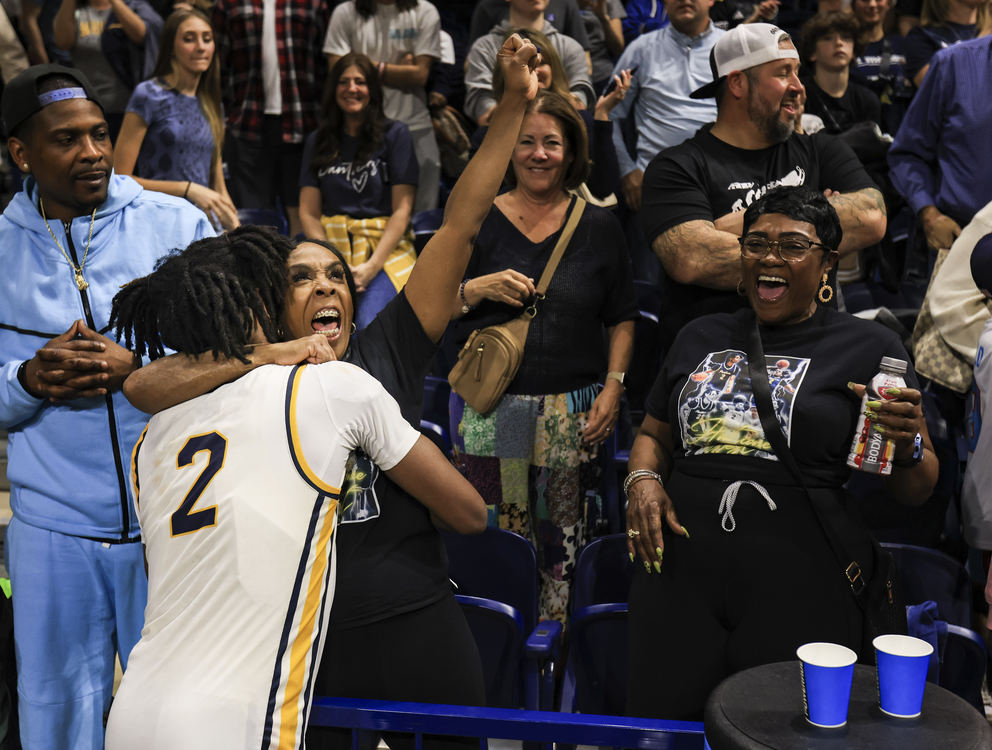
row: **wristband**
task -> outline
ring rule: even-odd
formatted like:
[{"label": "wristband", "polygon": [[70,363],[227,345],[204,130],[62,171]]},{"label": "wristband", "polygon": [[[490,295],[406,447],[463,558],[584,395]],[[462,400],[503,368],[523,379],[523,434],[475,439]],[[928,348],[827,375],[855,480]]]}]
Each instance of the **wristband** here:
[{"label": "wristband", "polygon": [[633,471],[628,474],[624,481],[623,490],[625,497],[627,497],[632,484],[642,479],[649,478],[653,479],[659,483],[664,488],[664,483],[661,476],[657,473],[653,471],[644,469],[639,469]]},{"label": "wristband", "polygon": [[906,468],[911,468],[921,463],[924,457],[925,452],[925,448],[922,443],[922,435],[918,432],[914,438],[914,449],[911,457],[906,459],[893,459],[892,464],[897,467]]},{"label": "wristband", "polygon": [[461,314],[466,314],[474,310],[476,308],[469,304],[464,292],[469,279],[466,279],[461,282],[459,289],[459,295],[462,303]]}]

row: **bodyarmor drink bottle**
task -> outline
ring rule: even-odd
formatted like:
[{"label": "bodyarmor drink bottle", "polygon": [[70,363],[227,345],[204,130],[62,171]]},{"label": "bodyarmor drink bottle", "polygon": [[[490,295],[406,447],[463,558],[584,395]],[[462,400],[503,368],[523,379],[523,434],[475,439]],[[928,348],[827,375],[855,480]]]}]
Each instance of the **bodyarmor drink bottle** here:
[{"label": "bodyarmor drink bottle", "polygon": [[891,473],[894,454],[894,443],[875,429],[875,423],[865,415],[866,403],[870,401],[881,401],[893,399],[885,391],[890,388],[905,388],[906,384],[904,377],[907,367],[907,361],[883,356],[880,363],[880,370],[867,385],[865,395],[862,401],[861,412],[852,442],[847,464],[852,468],[871,473],[886,475]]}]

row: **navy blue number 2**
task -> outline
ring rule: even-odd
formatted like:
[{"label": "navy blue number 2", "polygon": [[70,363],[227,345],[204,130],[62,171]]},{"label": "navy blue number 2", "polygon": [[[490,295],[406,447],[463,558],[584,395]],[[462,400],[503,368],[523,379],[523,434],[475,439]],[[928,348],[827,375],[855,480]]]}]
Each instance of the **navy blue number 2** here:
[{"label": "navy blue number 2", "polygon": [[187,534],[216,524],[217,505],[193,511],[194,506],[216,474],[223,468],[227,445],[227,439],[216,431],[189,438],[177,456],[177,470],[192,465],[196,454],[206,450],[209,455],[207,465],[199,474],[178,508],[171,516],[171,528],[172,536]]}]

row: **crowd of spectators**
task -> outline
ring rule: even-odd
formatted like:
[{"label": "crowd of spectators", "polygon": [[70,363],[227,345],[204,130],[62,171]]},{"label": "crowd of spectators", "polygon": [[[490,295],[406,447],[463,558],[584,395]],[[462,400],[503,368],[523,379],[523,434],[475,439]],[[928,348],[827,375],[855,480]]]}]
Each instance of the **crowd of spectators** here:
[{"label": "crowd of spectators", "polygon": [[[669,373],[666,391],[655,393],[653,418],[664,423],[666,397],[682,385],[667,358],[685,328],[704,315],[756,309],[790,282],[741,262],[746,210],[779,188],[808,188],[823,197],[820,214],[835,216],[841,232],[809,277],[829,291],[812,304],[843,312],[862,287],[883,291],[888,305],[914,309],[931,293],[938,329],[967,304],[968,331],[948,325],[949,346],[973,358],[990,307],[963,267],[988,229],[992,166],[992,14],[987,0],[796,0],[626,0],[106,0],[4,0],[0,13],[0,74],[7,83],[29,66],[56,61],[82,71],[108,122],[114,170],[201,210],[218,233],[277,214],[290,234],[336,247],[351,272],[358,331],[404,303],[403,287],[417,262],[413,218],[436,214],[499,108],[504,84],[495,56],[514,32],[534,43],[544,59],[535,74],[542,93],[528,111],[502,192],[484,221],[458,297],[436,301],[454,312],[448,352],[481,323],[498,322],[529,298],[576,192],[598,206],[584,218],[581,255],[562,265],[568,292],[556,323],[573,313],[569,326],[545,332],[543,316],[532,327],[524,367],[496,414],[540,444],[521,456],[499,453],[507,439],[494,420],[455,403],[451,423],[461,466],[490,505],[490,524],[523,531],[537,543],[545,585],[542,611],[565,621],[571,568],[597,501],[597,448],[617,426],[624,371],[635,365]],[[966,542],[988,555],[992,546],[992,499],[970,482]],[[631,331],[646,288],[656,307],[660,359],[640,364]],[[920,387],[933,388],[951,428],[964,428],[965,394],[920,370]],[[9,188],[34,173],[27,163],[3,161],[3,178]],[[606,343],[594,356],[569,360],[592,328]],[[939,260],[958,286],[945,298],[932,270]],[[551,445],[572,473],[532,458]],[[593,294],[576,269],[594,276],[605,288]],[[592,251],[612,238],[619,257]],[[546,426],[555,398],[564,421]],[[671,450],[666,423],[653,438]],[[117,177],[110,196],[132,190]],[[980,461],[991,444],[972,440]],[[71,244],[73,214],[61,234]],[[797,274],[778,245],[778,260]]]}]

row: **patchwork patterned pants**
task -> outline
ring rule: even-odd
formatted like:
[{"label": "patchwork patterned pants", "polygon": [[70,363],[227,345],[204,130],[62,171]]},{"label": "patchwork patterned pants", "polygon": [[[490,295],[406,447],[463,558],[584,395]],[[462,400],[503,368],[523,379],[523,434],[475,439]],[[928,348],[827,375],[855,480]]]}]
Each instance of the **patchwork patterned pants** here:
[{"label": "patchwork patterned pants", "polygon": [[479,415],[453,391],[449,406],[456,463],[486,501],[489,511],[489,525],[520,533],[536,546],[540,580],[539,617],[566,621],[570,581],[577,553],[586,540],[586,529],[592,527],[602,508],[598,447],[585,444],[581,438],[597,389],[591,385],[568,393],[538,396],[506,394],[488,416]]}]

